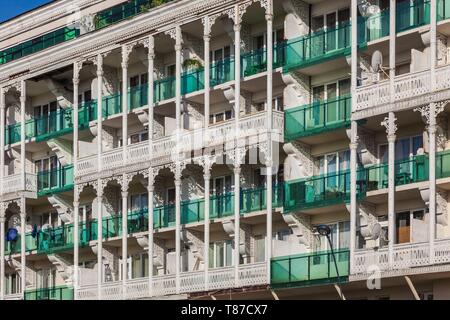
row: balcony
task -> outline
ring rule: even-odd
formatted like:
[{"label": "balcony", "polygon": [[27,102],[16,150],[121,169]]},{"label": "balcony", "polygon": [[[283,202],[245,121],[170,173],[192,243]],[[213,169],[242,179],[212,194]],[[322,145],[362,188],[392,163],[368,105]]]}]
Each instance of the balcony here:
[{"label": "balcony", "polygon": [[[375,249],[364,249],[355,251],[355,256],[353,272],[351,278],[355,280],[364,279],[373,274],[373,270],[374,266],[378,267],[383,274],[416,273],[414,268],[425,267],[429,268],[434,265],[439,265],[442,269],[442,264],[446,264],[450,263],[450,239],[440,239],[435,241],[434,248],[434,255],[430,258],[430,251],[429,242],[395,244],[392,253],[393,260],[391,266],[389,266],[389,252],[387,247]],[[418,272],[421,272],[419,268]]]},{"label": "balcony", "polygon": [[412,109],[423,105],[435,100],[444,100],[450,98],[450,65],[436,67],[435,76],[435,91],[431,92],[431,77],[430,70],[415,72],[397,76],[394,79],[394,89],[393,98],[395,105],[395,110],[391,108],[390,80],[384,80],[377,83],[358,87],[356,91],[356,100],[354,116],[356,120],[380,114],[384,114],[390,111],[399,111]]},{"label": "balcony", "polygon": [[95,30],[101,29],[128,19],[130,19],[138,15],[163,4],[170,2],[174,0],[131,0],[117,5],[97,13],[95,17]]},{"label": "balcony", "polygon": [[[5,255],[11,255],[16,254],[21,252],[21,237],[19,234],[18,237],[16,241],[6,241],[5,239]],[[30,252],[36,250],[37,250],[37,238],[32,235],[31,233],[27,233],[26,235],[25,233],[25,248],[26,252]]]},{"label": "balcony", "polygon": [[26,290],[24,296],[24,300],[74,300],[74,292],[73,288],[64,286],[62,287],[44,288],[32,290]]},{"label": "balcony", "polygon": [[[126,296],[122,297],[122,291],[123,285],[122,281],[117,281],[103,284],[101,292],[103,300],[136,299],[150,298],[149,283],[149,277],[128,280],[126,287]],[[259,286],[267,284],[267,268],[265,262],[239,265],[239,287]],[[210,269],[208,273],[209,286],[209,290],[221,290],[235,287],[234,266],[214,269]],[[204,271],[193,271],[180,273],[180,281],[179,294],[207,291],[205,285],[205,275]],[[175,274],[167,275],[153,277],[153,296],[162,296],[176,294],[176,279]],[[91,284],[89,285],[81,286],[77,293],[77,300],[97,300],[97,284]]]},{"label": "balcony", "polygon": [[351,96],[343,96],[325,101],[318,101],[308,105],[306,105],[291,109],[285,110],[285,138],[287,142],[301,137],[313,135],[335,130],[341,128],[345,128],[350,125],[351,111]]},{"label": "balcony", "polygon": [[304,254],[282,257],[273,258],[271,262],[271,286],[277,288],[298,287],[324,284],[342,282],[347,282],[349,274],[349,258],[350,254],[348,249],[340,249],[334,251],[334,256],[330,251],[326,251]]},{"label": "balcony", "polygon": [[288,40],[286,44],[286,51],[285,62],[283,66],[283,71],[288,72],[294,69],[306,67],[310,65],[323,62],[332,59],[345,56],[350,54],[351,44],[351,39],[350,34],[351,26],[349,22],[345,22],[333,28],[329,28],[322,30],[294,39]]},{"label": "balcony", "polygon": [[[3,186],[2,191],[3,189],[3,195],[11,194],[15,194],[21,191],[24,191],[22,185],[22,174],[15,174],[4,177],[2,182],[1,182]],[[37,193],[37,177],[35,174],[25,173],[25,191],[31,193]]]},{"label": "balcony", "polygon": [[412,3],[409,1],[405,1],[401,3],[397,4],[396,13],[396,31],[397,33],[422,26],[430,23],[430,0],[416,0]]},{"label": "balcony", "polygon": [[[285,182],[285,192],[284,213],[288,213],[297,210],[303,210],[338,204],[348,203],[350,200],[350,170],[344,170],[346,171],[310,177]],[[357,197],[364,197],[366,190],[365,174],[364,170],[358,170],[357,177]]]},{"label": "balcony", "polygon": [[[71,250],[74,246],[74,224],[67,224],[57,227],[51,227],[42,229],[37,233],[36,248],[39,253],[43,253],[48,254],[58,252]],[[79,225],[79,236],[80,246],[84,247],[84,246],[88,245],[90,240],[88,232],[85,225],[81,222]]]},{"label": "balcony", "polygon": [[[429,179],[429,160],[428,155],[417,155],[407,159],[400,160],[395,162],[395,186],[399,186],[426,181]],[[386,163],[376,165],[372,165],[365,168],[367,183],[367,191],[374,191],[388,188],[388,169],[389,165]],[[450,177],[450,151],[443,151],[436,154],[436,177],[437,179]]]},{"label": "balcony", "polygon": [[16,60],[41,51],[54,46],[61,43],[69,41],[76,38],[80,35],[80,30],[69,27],[65,27],[60,29],[59,29],[30,40],[10,48],[0,51],[0,65]]},{"label": "balcony", "polygon": [[63,192],[73,189],[74,185],[74,176],[73,165],[69,165],[67,166],[52,170],[40,172],[37,175],[38,192],[38,196],[43,196]]},{"label": "balcony", "polygon": [[[181,136],[182,146],[190,150],[214,146],[229,141],[234,137],[233,131],[235,127],[233,121],[227,121],[220,124],[214,125],[209,127],[205,139],[204,130],[200,129],[192,131],[185,131]],[[123,148],[118,148],[107,151],[102,154],[102,168],[105,170],[117,169],[132,164],[149,161],[150,154],[148,141],[127,146],[127,163],[124,163],[123,156]],[[259,112],[241,118],[240,123],[240,135],[243,139],[247,137],[253,137],[256,139],[264,139],[260,133],[266,132],[267,125],[267,117],[265,112]],[[161,161],[169,161],[176,144],[176,136],[167,136],[153,141],[153,159],[158,159]],[[79,159],[77,170],[79,176],[90,175],[97,172],[97,166],[98,164],[97,155],[93,155]],[[273,128],[281,133],[284,126],[284,117],[282,112],[273,112]]]}]

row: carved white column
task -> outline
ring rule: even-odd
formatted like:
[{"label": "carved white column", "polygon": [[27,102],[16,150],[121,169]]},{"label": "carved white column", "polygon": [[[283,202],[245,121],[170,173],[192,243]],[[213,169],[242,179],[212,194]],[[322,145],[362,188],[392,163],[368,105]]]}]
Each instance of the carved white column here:
[{"label": "carved white column", "polygon": [[241,72],[241,63],[240,65],[241,57],[241,50],[240,46],[241,40],[240,34],[241,26],[241,18],[238,5],[236,5],[234,12],[235,16],[234,21],[234,33],[235,41],[234,39],[235,53],[235,99],[234,103],[235,119],[236,143],[239,139],[239,129],[240,107],[240,100],[241,92],[240,88]]},{"label": "carved white column", "polygon": [[24,299],[25,292],[26,286],[26,245],[26,236],[25,238],[26,230],[26,203],[25,196],[22,195],[20,201],[20,207],[21,229],[21,235],[20,233],[21,239],[21,283],[22,295],[22,299]]},{"label": "carved white column", "polygon": [[128,45],[124,44],[126,45],[122,45],[122,61],[121,65],[122,69],[122,138],[123,160],[123,164],[126,165],[127,163],[127,156],[128,134],[128,108],[129,110],[128,101],[128,71],[129,57],[131,53],[133,46],[129,44]]},{"label": "carved white column", "polygon": [[357,125],[356,121],[352,121],[351,126],[350,158],[350,222],[350,264],[351,274],[353,269],[354,263],[354,259],[356,247],[356,231],[357,209],[357,191],[356,187],[357,173],[357,152],[358,142],[357,129]]},{"label": "carved white column", "polygon": [[25,121],[26,101],[26,84],[25,80],[21,80],[21,93],[20,97],[21,111],[21,170],[22,190],[25,191],[26,189],[26,151],[25,147],[26,133]]},{"label": "carved white column", "polygon": [[0,196],[3,195],[3,181],[5,170],[4,171],[5,165],[5,152],[4,154],[5,146],[5,114],[6,110],[5,99],[5,95],[6,93],[4,88],[0,88],[0,150],[2,150],[2,152],[0,152]]},{"label": "carved white column", "polygon": [[[78,97],[79,93],[79,74],[81,70],[83,62],[81,61],[79,62],[75,62],[73,68],[73,117],[74,121],[73,136],[73,156],[74,174],[75,178],[78,174],[77,169],[78,158],[79,152],[78,153],[79,121],[79,101]],[[77,294],[79,283],[79,276],[78,272],[79,268],[79,238],[80,230],[79,215],[79,189],[76,184],[74,187],[74,199],[73,204],[74,208],[73,212],[74,230],[74,276],[73,274],[74,282],[74,299],[77,300]]]},{"label": "carved white column", "polygon": [[149,121],[148,128],[149,146],[149,150],[150,162],[152,158],[153,147],[154,117],[154,81],[155,83],[154,74],[154,61],[155,57],[154,42],[154,36],[149,36],[147,41],[144,45],[148,47],[148,101],[149,111],[148,115]]},{"label": "carved white column", "polygon": [[437,117],[443,110],[448,101],[441,101],[437,103],[431,103],[422,107],[417,108],[414,110],[420,112],[427,125],[429,140],[429,239],[430,259],[430,263],[434,263],[434,244],[436,236],[436,136],[437,126],[436,121]]},{"label": "carved white column", "polygon": [[392,267],[393,259],[393,248],[395,240],[395,145],[396,137],[395,133],[397,129],[395,116],[393,112],[390,112],[388,118],[387,116],[381,124],[386,127],[387,136],[388,144],[388,223],[389,243],[388,247],[389,251],[389,266]]},{"label": "carved white column", "polygon": [[239,287],[239,274],[240,254],[239,250],[240,244],[240,184],[241,164],[239,160],[235,160],[234,175],[234,182],[235,186],[234,193],[235,194],[234,213],[235,222],[234,229],[234,259],[235,287]]},{"label": "carved white column", "polygon": [[103,272],[103,245],[102,224],[103,226],[102,219],[103,221],[102,207],[104,187],[100,178],[97,181],[97,294],[98,300],[102,300],[102,294]]},{"label": "carved white column", "polygon": [[181,27],[177,26],[175,30],[176,32],[176,42],[175,46],[176,58],[176,123],[177,143],[181,142],[180,141],[180,135],[182,126],[181,117],[181,84],[182,62],[182,38]]},{"label": "carved white column", "polygon": [[180,166],[176,163],[175,174],[175,209],[176,221],[175,240],[176,262],[176,293],[179,294],[180,292],[180,286],[181,252],[181,239],[180,235],[181,229],[181,170]]},{"label": "carved white column", "polygon": [[153,268],[154,252],[153,248],[154,242],[154,217],[153,213],[154,209],[154,178],[153,169],[149,167],[148,174],[148,182],[147,186],[148,194],[148,228],[149,232],[148,245],[148,258],[149,264],[148,268],[149,288],[149,296],[152,297],[153,295]]},{"label": "carved white column", "polygon": [[215,161],[215,157],[206,156],[200,161],[200,165],[202,165],[204,170],[204,254],[203,252],[204,260],[205,284],[205,291],[209,291],[209,254],[210,232],[210,186],[211,172],[212,166]]},{"label": "carved white column", "polygon": [[431,87],[434,92],[435,88],[435,84],[436,80],[435,77],[435,73],[437,57],[437,0],[430,0],[430,59]]},{"label": "carved white column", "polygon": [[272,206],[273,190],[272,186],[273,176],[272,168],[273,164],[272,145],[272,125],[273,111],[272,107],[273,93],[273,13],[272,0],[268,0],[267,3],[265,19],[267,23],[267,111],[267,124],[268,134],[266,164],[266,189],[267,195],[266,200],[267,206],[266,229],[266,252],[267,274],[267,283],[270,283],[271,279],[271,274],[270,270],[271,268],[272,246],[272,231],[273,227]]},{"label": "carved white column", "polygon": [[204,60],[205,64],[204,69],[204,127],[206,131],[209,125],[210,111],[210,56],[209,52],[210,52],[211,28],[211,20],[209,16],[207,16],[203,19],[204,29]]},{"label": "carved white column", "polygon": [[74,191],[73,213],[74,229],[74,236],[73,234],[74,242],[74,272],[73,276],[74,282],[73,286],[74,288],[74,300],[77,300],[77,294],[79,286],[79,233],[80,235],[79,228],[80,223],[79,220],[79,188],[75,184]]},{"label": "carved white column", "polygon": [[5,290],[5,207],[3,202],[0,202],[0,300],[4,300]]},{"label": "carved white column", "polygon": [[390,26],[389,49],[389,63],[390,93],[390,97],[391,105],[394,105],[394,93],[395,95],[394,88],[395,71],[396,61],[396,5],[397,0],[390,0],[390,5],[389,9],[390,15]]},{"label": "carved white column", "polygon": [[126,298],[126,290],[128,271],[128,267],[127,263],[128,255],[127,241],[128,237],[128,190],[130,178],[127,174],[123,174],[121,186],[122,196],[122,297],[124,301]]},{"label": "carved white column", "polygon": [[94,61],[97,66],[97,150],[98,172],[101,172],[102,168],[102,148],[103,150],[102,143],[102,100],[103,78],[104,73],[103,68],[103,58],[102,54],[98,54]]}]

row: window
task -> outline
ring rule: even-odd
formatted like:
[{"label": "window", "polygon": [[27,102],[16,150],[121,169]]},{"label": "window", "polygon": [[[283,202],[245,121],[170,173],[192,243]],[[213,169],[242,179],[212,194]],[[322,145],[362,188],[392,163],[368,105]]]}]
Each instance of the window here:
[{"label": "window", "polygon": [[232,110],[226,110],[228,111],[224,111],[216,113],[210,115],[210,124],[212,124],[219,123],[223,121],[230,120],[232,117]]},{"label": "window", "polygon": [[[426,226],[425,221],[425,209],[417,209],[419,210],[404,211],[396,213],[396,244],[427,241]],[[414,232],[413,227],[419,231],[423,228],[422,232]]]},{"label": "window", "polygon": [[58,156],[52,156],[48,158],[45,158],[35,161],[35,171],[36,173],[49,171],[58,169],[61,165],[57,157]]},{"label": "window", "polygon": [[312,31],[317,32],[323,30],[332,30],[336,28],[340,23],[344,23],[350,21],[350,9],[348,8],[343,9],[318,16],[312,18]]},{"label": "window", "polygon": [[[350,221],[345,221],[343,222],[339,222],[327,225],[331,228],[330,240],[334,250],[340,249],[344,249],[349,248],[350,238]],[[329,245],[327,237],[318,235],[316,239],[315,246],[315,251],[326,251],[331,249]]]},{"label": "window", "polygon": [[166,66],[166,73],[167,77],[174,77],[176,74],[176,66],[177,65],[174,64]]},{"label": "window", "polygon": [[[255,37],[254,40],[254,50],[263,49],[267,47],[267,32],[263,34]],[[284,29],[275,29],[273,32],[273,40],[274,44],[280,43],[284,41]]]},{"label": "window", "polygon": [[[274,97],[274,99],[272,101],[272,108],[273,110],[282,111],[284,110],[283,101],[283,97],[281,96],[277,96],[279,97]],[[266,110],[267,102],[268,101],[264,101],[256,104],[256,108],[258,112]]]},{"label": "window", "polygon": [[80,205],[79,210],[79,220],[82,222],[90,221],[93,219],[92,214],[92,205],[90,204],[83,204],[85,205]]},{"label": "window", "polygon": [[261,235],[259,235],[254,237],[255,245],[254,251],[255,250],[254,256],[255,262],[261,262],[265,261],[265,236]]},{"label": "window", "polygon": [[345,79],[333,82],[313,87],[312,92],[312,101],[322,101],[329,100],[333,99],[337,97],[346,95],[350,93],[350,79]]},{"label": "window", "polygon": [[214,183],[212,191],[216,195],[224,194],[230,192],[232,189],[232,177],[233,176],[229,175],[228,176],[216,177],[213,179]]},{"label": "window", "polygon": [[140,194],[130,195],[130,207],[131,211],[139,211],[143,209],[148,208],[148,193],[144,193]]},{"label": "window", "polygon": [[329,174],[346,171],[350,169],[350,153],[349,149],[344,151],[336,152],[317,157],[315,158],[316,175]]},{"label": "window", "polygon": [[40,220],[40,225],[42,226],[46,225],[53,228],[58,226],[59,224],[59,217],[57,212],[52,212],[48,213],[45,213],[41,215]]},{"label": "window", "polygon": [[210,51],[210,61],[212,62],[216,62],[227,58],[230,57],[231,53],[231,51],[230,46],[225,46],[225,47],[217,49],[213,51]]},{"label": "window", "polygon": [[[395,160],[404,160],[409,158],[418,154],[419,150],[423,148],[423,135],[414,136],[398,139],[396,140],[395,145]],[[388,163],[388,144],[380,144],[378,152],[379,153],[378,157],[380,163]]]},{"label": "window", "polygon": [[5,294],[9,295],[10,294],[16,294],[21,292],[21,279],[19,274],[13,273],[8,273],[10,274],[5,274]]},{"label": "window", "polygon": [[148,73],[143,73],[145,74],[137,75],[133,76],[129,78],[129,85],[131,88],[143,85],[148,83]]},{"label": "window", "polygon": [[[132,144],[140,143],[146,141],[148,141],[149,137],[148,135],[148,131],[144,131],[142,132],[129,135],[128,142],[129,145]],[[118,147],[122,147],[123,145],[123,139],[121,138],[119,138],[118,143]]]},{"label": "window", "polygon": [[210,243],[209,250],[209,268],[217,268],[221,267],[230,266],[234,263],[232,262],[233,258],[232,240],[225,240],[227,241],[222,241]]},{"label": "window", "polygon": [[50,269],[45,269],[37,270],[36,275],[36,288],[40,289],[41,288],[52,288],[56,286],[56,269],[54,268],[48,268]]}]

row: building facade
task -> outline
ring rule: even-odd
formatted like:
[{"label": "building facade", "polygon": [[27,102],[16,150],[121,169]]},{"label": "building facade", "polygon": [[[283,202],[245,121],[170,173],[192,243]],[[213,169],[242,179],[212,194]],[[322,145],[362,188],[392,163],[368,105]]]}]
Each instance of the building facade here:
[{"label": "building facade", "polygon": [[0,24],[0,299],[54,300],[133,299],[358,299],[450,299],[450,236],[448,208],[450,177],[450,149],[447,112],[450,99],[450,42],[450,0],[443,0],[98,0],[58,0]]}]

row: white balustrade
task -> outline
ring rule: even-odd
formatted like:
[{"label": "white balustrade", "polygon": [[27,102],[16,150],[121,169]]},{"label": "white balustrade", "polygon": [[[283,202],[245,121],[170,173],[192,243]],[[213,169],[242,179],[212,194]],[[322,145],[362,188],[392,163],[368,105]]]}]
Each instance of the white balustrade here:
[{"label": "white balustrade", "polygon": [[392,253],[393,259],[391,269],[388,262],[389,252],[387,248],[378,249],[378,250],[371,249],[357,250],[355,253],[354,267],[353,274],[370,274],[371,268],[376,267],[382,271],[408,269],[418,267],[429,266],[431,263],[435,264],[450,263],[450,239],[441,239],[435,241],[434,257],[432,263],[429,254],[430,252],[429,242],[400,244],[395,245]]},{"label": "white balustrade", "polygon": [[4,300],[22,300],[22,293],[18,293],[14,294],[8,294],[4,296]]},{"label": "white balustrade", "polygon": [[[242,265],[239,268],[240,286],[254,286],[267,284],[267,266],[265,262]],[[219,268],[209,270],[209,290],[217,290],[226,289],[234,287],[234,266]],[[205,291],[205,275],[204,271],[194,271],[190,272],[185,272],[180,274],[180,293],[189,293]],[[126,287],[126,299],[144,299],[150,297],[149,288],[149,277],[128,280]],[[175,275],[163,275],[153,277],[153,296],[163,296],[176,294],[176,280]],[[122,299],[122,281],[117,281],[102,284],[102,299],[109,300],[118,300]],[[97,288],[96,284],[91,284],[87,285],[81,285],[77,293],[77,300],[93,300],[97,299]]]},{"label": "white balustrade", "polygon": [[[430,70],[426,70],[422,71],[416,72],[396,76],[394,80],[394,102],[408,101],[409,99],[413,99],[424,96],[431,93],[431,77]],[[356,91],[355,104],[355,111],[360,111],[383,105],[387,105],[391,102],[390,95],[390,80],[384,80],[378,83],[366,85],[358,87]],[[450,89],[450,65],[436,67],[435,76],[435,91],[437,92]],[[415,106],[412,100],[411,107]],[[446,96],[450,96],[449,92]],[[419,102],[419,104],[423,104],[423,102]]]},{"label": "white balustrade", "polygon": [[[181,136],[181,151],[200,150],[203,148],[226,143],[228,141],[234,141],[235,135],[235,130],[234,121],[230,120],[209,127],[206,140],[203,128],[183,132]],[[244,138],[250,136],[259,137],[265,139],[266,137],[260,134],[267,132],[267,112],[259,112],[257,113],[245,116],[240,121],[240,136]],[[173,135],[157,139],[153,143],[152,158],[154,159],[169,157],[173,154],[176,147],[176,135],[172,134]],[[127,149],[127,164],[132,164],[149,161],[150,157],[148,140],[140,143],[130,145]],[[124,165],[122,148],[115,148],[115,149],[107,151],[102,154],[102,169],[109,170],[121,167]],[[98,160],[96,155],[92,155],[78,160],[77,171],[78,176],[83,176],[92,174],[98,171]],[[284,116],[282,112],[274,111],[273,116],[273,129],[282,135],[284,130]]]},{"label": "white balustrade", "polygon": [[[22,191],[22,175],[20,174],[13,174],[15,175],[5,176],[2,182],[3,186],[3,194],[15,193],[16,192]],[[36,174],[26,173],[25,177],[26,189],[25,191],[33,192],[37,192],[37,178]]]}]

